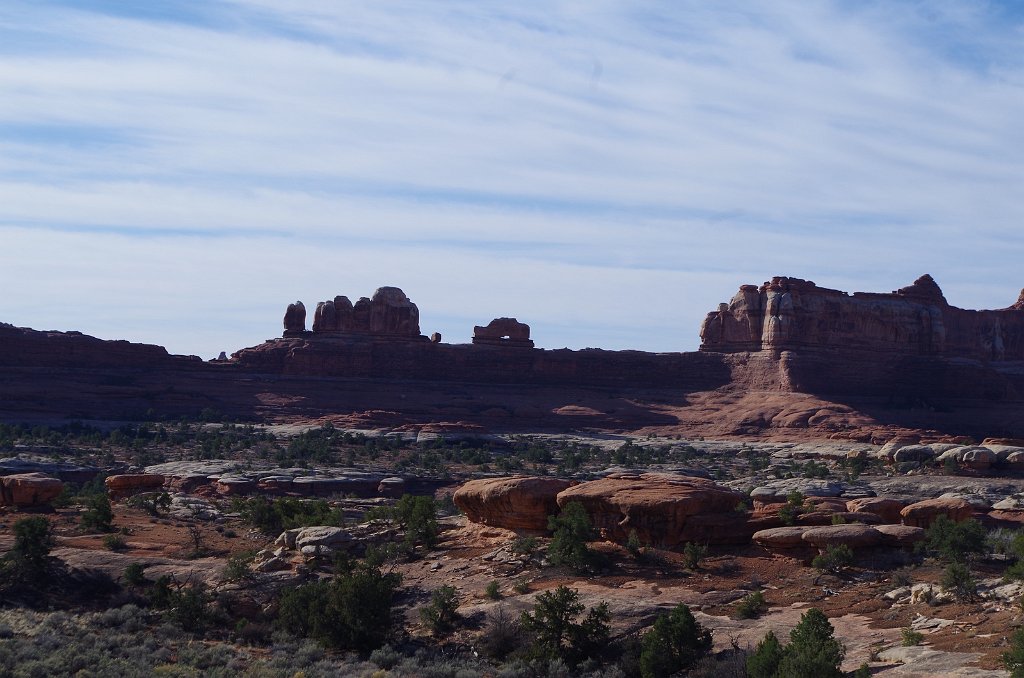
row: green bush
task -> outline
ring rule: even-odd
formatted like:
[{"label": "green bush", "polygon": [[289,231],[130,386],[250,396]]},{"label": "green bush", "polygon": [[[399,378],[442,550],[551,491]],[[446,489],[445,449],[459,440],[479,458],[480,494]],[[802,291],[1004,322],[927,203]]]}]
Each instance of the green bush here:
[{"label": "green bush", "polygon": [[125,502],[128,506],[140,509],[155,517],[159,515],[161,511],[166,512],[169,508],[171,504],[171,495],[165,491],[151,492],[142,493],[132,496]]},{"label": "green bush", "polygon": [[746,668],[749,678],[776,678],[779,665],[783,657],[783,649],[774,633],[770,630],[758,644],[755,650],[747,659]]},{"label": "green bush", "polygon": [[626,549],[635,560],[640,560],[643,555],[643,545],[635,529],[631,529],[628,535],[627,541],[625,545]]},{"label": "green bush", "polygon": [[145,566],[144,564],[135,562],[130,564],[125,568],[123,576],[126,583],[132,586],[140,586],[146,582],[146,579],[144,574]]},{"label": "green bush", "polygon": [[421,621],[434,635],[444,635],[453,630],[459,616],[457,612],[458,602],[456,587],[446,585],[432,591],[430,604],[421,609],[419,613]]},{"label": "green bush", "polygon": [[225,578],[231,581],[238,581],[251,579],[254,574],[250,567],[257,553],[253,550],[248,550],[233,554],[230,556],[224,569],[224,573]]},{"label": "green bush", "polygon": [[406,495],[401,497],[393,507],[375,507],[366,512],[364,520],[383,520],[395,523],[404,531],[404,540],[407,546],[407,551],[412,552],[416,545],[421,544],[429,548],[436,545],[439,533],[439,527],[437,521],[437,504],[433,497]]},{"label": "green bush", "polygon": [[553,659],[561,658],[571,665],[575,665],[584,660],[598,657],[607,645],[610,633],[608,604],[604,602],[590,609],[580,622],[575,619],[584,612],[584,605],[579,602],[578,592],[563,585],[555,589],[538,595],[532,612],[524,612],[520,619],[521,628],[532,637],[531,655],[536,658]]},{"label": "green bush", "polygon": [[548,561],[555,565],[567,565],[581,573],[596,571],[601,565],[601,558],[588,548],[587,544],[595,535],[588,515],[582,504],[577,501],[570,501],[562,509],[559,515],[549,517],[548,529],[554,533],[547,551]]},{"label": "green bush", "polygon": [[694,542],[689,542],[684,546],[683,553],[683,563],[686,568],[692,570],[698,569],[700,563],[707,554],[708,550],[707,544],[698,544]]},{"label": "green bush", "polygon": [[105,548],[112,551],[120,551],[127,548],[127,542],[121,534],[109,534],[104,537],[103,542]]},{"label": "green bush", "polygon": [[383,573],[377,568],[363,564],[346,573],[341,573],[330,581],[319,581],[299,586],[283,593],[280,599],[278,622],[282,628],[296,635],[313,638],[328,648],[355,650],[365,654],[381,646],[385,641],[393,623],[391,606],[402,577],[396,573]]},{"label": "green bush", "polygon": [[500,600],[502,596],[500,590],[499,584],[497,580],[493,580],[488,583],[485,589],[485,596],[492,600]]},{"label": "green bush", "polygon": [[644,634],[641,643],[640,665],[642,678],[663,678],[688,669],[710,652],[713,643],[711,631],[705,628],[695,620],[687,605],[680,604],[667,615],[660,615],[651,630]]},{"label": "green bush", "polygon": [[97,494],[90,497],[87,501],[87,507],[81,518],[81,525],[84,530],[95,532],[108,532],[112,531],[113,514],[109,500],[105,494]]},{"label": "green bush", "polygon": [[532,555],[537,547],[537,538],[533,536],[521,536],[516,537],[512,542],[509,549],[514,553],[521,555]]},{"label": "green bush", "polygon": [[333,510],[326,500],[300,500],[292,498],[281,498],[270,500],[264,497],[255,497],[247,500],[235,500],[233,507],[240,515],[241,519],[268,535],[277,535],[287,529],[312,526],[344,526],[344,518],[340,509]]},{"label": "green bush", "polygon": [[1005,668],[1010,672],[1011,678],[1024,678],[1024,628],[1017,628],[1012,635],[1010,641],[1010,649],[1001,656],[1002,662]]},{"label": "green bush", "polygon": [[854,559],[854,555],[852,549],[846,544],[827,546],[825,553],[817,554],[812,561],[812,567],[820,571],[828,573],[837,574],[851,565]]},{"label": "green bush", "polygon": [[790,643],[785,649],[777,671],[780,676],[803,676],[819,678],[841,678],[842,674],[840,666],[845,655],[845,649],[834,637],[834,629],[826,616],[818,608],[811,608],[802,616],[800,621],[790,634]]},{"label": "green bush", "polygon": [[752,619],[758,617],[767,610],[767,605],[762,591],[755,591],[744,597],[739,603],[737,607],[737,617],[741,619]]},{"label": "green bush", "polygon": [[939,515],[927,530],[924,544],[928,551],[936,554],[948,561],[957,562],[963,562],[975,555],[984,553],[986,547],[987,535],[983,526],[976,519],[969,519],[959,522],[952,521],[946,515]]},{"label": "green bush", "polygon": [[952,593],[957,600],[964,601],[972,601],[977,595],[977,584],[968,566],[960,562],[953,562],[946,568],[940,581],[940,585],[944,591]]},{"label": "green bush", "polygon": [[51,523],[44,516],[33,516],[17,520],[13,525],[14,541],[12,548],[3,558],[2,567],[5,583],[12,584],[29,584],[43,582],[51,571],[49,554],[53,544]]},{"label": "green bush", "polygon": [[906,647],[919,645],[923,640],[924,637],[922,633],[915,631],[909,627],[904,627],[901,631],[901,645]]}]

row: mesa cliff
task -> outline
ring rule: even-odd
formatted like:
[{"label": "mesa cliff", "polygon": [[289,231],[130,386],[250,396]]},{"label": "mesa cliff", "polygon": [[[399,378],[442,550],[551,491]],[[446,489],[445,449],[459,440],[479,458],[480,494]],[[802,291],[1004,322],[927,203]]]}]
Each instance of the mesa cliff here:
[{"label": "mesa cliff", "polygon": [[924,275],[911,285],[887,294],[841,292],[793,278],[777,277],[759,287],[747,285],[703,321],[700,351],[663,353],[535,348],[530,326],[516,318],[499,317],[474,327],[472,344],[449,344],[421,332],[419,307],[400,289],[386,286],[354,302],[342,294],[316,304],[309,330],[304,302],[289,303],[284,315],[282,336],[214,361],[168,354],[162,347],[101,340],[72,332],[45,332],[0,325],[0,417],[7,419],[128,419],[146,416],[193,416],[206,409],[247,420],[331,418],[342,423],[368,426],[451,423],[507,429],[671,430],[699,434],[759,436],[775,430],[787,435],[878,436],[905,429],[957,434],[984,428],[984,435],[1024,435],[1024,296],[1006,309],[974,311],[950,306],[933,278]]}]

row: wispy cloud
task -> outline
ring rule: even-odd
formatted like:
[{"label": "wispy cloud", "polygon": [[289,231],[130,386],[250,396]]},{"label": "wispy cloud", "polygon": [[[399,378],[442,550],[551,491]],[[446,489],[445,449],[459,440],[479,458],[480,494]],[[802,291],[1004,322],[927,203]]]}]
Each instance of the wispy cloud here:
[{"label": "wispy cloud", "polygon": [[319,3],[278,0],[132,3],[10,0],[0,10],[0,303],[0,320],[164,343],[171,351],[215,355],[274,335],[286,302],[370,293],[379,284],[400,284],[420,306],[425,328],[465,342],[473,325],[496,315],[515,315],[532,324],[539,345],[692,350],[701,317],[742,283],[788,273],[846,289],[889,290],[931,271],[955,304],[992,307],[1011,303],[1020,285],[1024,175],[1024,56],[1018,51],[1024,18],[1014,3],[791,1],[758,6],[739,2]]}]

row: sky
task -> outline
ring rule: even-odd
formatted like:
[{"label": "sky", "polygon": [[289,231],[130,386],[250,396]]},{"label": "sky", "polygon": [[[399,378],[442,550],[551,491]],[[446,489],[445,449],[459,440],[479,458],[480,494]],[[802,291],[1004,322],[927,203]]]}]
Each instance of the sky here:
[{"label": "sky", "polygon": [[566,1],[106,0],[4,0],[0,5],[0,323],[161,344],[173,353],[215,357],[280,335],[286,304],[301,299],[311,316],[317,302],[345,294],[354,300],[386,285],[401,287],[420,308],[421,330],[456,343],[469,342],[473,326],[506,315],[529,324],[538,347],[694,351],[702,318],[744,285],[787,274],[837,289],[887,292],[930,272],[954,306],[997,309],[1014,303],[1024,280],[1024,3],[976,0]]}]

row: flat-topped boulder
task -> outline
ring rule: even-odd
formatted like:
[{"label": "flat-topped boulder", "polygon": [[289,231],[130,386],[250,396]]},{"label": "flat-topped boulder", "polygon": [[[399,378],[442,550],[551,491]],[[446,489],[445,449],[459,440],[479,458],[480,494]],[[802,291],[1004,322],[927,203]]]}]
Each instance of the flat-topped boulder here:
[{"label": "flat-topped boulder", "polygon": [[63,488],[63,484],[61,480],[46,475],[42,473],[22,473],[3,476],[0,480],[0,491],[4,505],[22,507],[34,507],[47,505],[59,496]]},{"label": "flat-topped boulder", "polygon": [[148,473],[141,474],[124,474],[108,476],[104,481],[110,500],[119,500],[139,493],[150,492],[162,489],[166,478],[162,474]]},{"label": "flat-topped boulder", "polygon": [[847,500],[847,510],[852,513],[866,513],[878,516],[883,523],[892,524],[900,523],[902,519],[901,511],[907,504],[899,499],[880,497],[863,498]]},{"label": "flat-topped boulder", "polygon": [[[701,514],[718,514],[732,512],[746,499],[743,494],[706,479],[668,474],[647,473],[643,474],[614,474],[605,478],[575,485],[559,493],[556,501],[561,508],[573,500],[581,503],[595,526],[605,538],[615,541],[625,541],[634,529],[642,542],[670,546],[685,542],[685,526],[689,517]],[[745,520],[745,513],[736,513],[736,521]]]},{"label": "flat-topped boulder", "polygon": [[546,477],[521,477],[477,479],[467,482],[453,494],[453,501],[471,522],[519,531],[542,532],[547,531],[548,517],[557,514],[559,509],[557,497],[560,492],[573,485],[572,481]]},{"label": "flat-topped boulder", "polygon": [[943,515],[956,522],[966,520],[972,516],[974,509],[967,500],[955,498],[938,498],[925,500],[911,504],[901,510],[901,516],[905,525],[927,528],[933,523],[938,516]]}]

